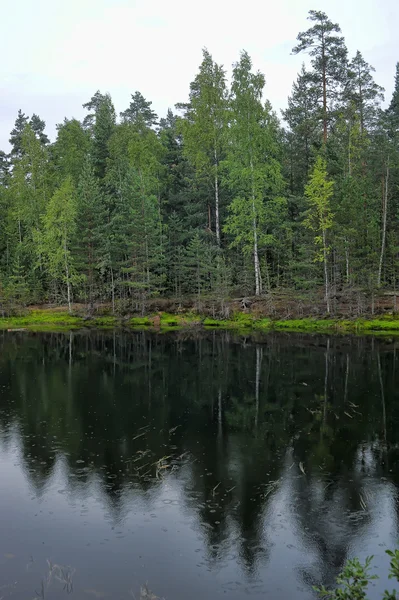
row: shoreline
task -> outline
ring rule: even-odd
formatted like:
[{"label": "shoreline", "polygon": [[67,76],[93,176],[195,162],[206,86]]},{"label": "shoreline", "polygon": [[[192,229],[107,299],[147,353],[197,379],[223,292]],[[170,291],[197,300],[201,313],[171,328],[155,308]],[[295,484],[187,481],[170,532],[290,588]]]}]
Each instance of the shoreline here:
[{"label": "shoreline", "polygon": [[241,331],[246,333],[255,332],[285,331],[290,332],[344,334],[376,334],[399,335],[399,318],[392,315],[369,318],[346,319],[336,318],[273,319],[242,312],[236,312],[231,319],[217,319],[199,315],[191,312],[176,314],[162,312],[142,317],[138,316],[117,317],[110,315],[98,315],[89,317],[79,314],[69,314],[67,310],[57,310],[49,308],[43,309],[28,309],[26,314],[12,317],[0,317],[0,330],[21,331],[69,331],[83,329],[128,329],[133,330],[144,329],[163,332],[186,329],[219,330]]}]

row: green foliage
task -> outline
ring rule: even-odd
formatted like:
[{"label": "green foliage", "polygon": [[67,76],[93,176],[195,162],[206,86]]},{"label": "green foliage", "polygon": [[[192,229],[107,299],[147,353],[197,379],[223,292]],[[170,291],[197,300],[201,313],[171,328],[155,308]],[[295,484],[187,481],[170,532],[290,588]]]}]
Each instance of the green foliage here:
[{"label": "green foliage", "polygon": [[328,590],[323,586],[320,588],[314,588],[321,598],[343,600],[361,600],[366,598],[367,588],[371,581],[377,579],[377,575],[370,575],[370,565],[373,557],[371,556],[366,558],[364,566],[356,558],[348,561],[345,566],[342,572],[337,579],[337,584],[341,587],[333,591]]},{"label": "green foliage", "polygon": [[75,261],[72,251],[73,240],[76,229],[77,206],[76,199],[76,193],[74,189],[71,177],[67,177],[64,181],[61,186],[53,195],[48,204],[46,212],[43,218],[44,228],[41,244],[43,254],[46,258],[46,265],[49,273],[55,280],[65,284],[67,293],[67,299],[70,311],[71,309],[71,301],[72,287],[79,282],[80,276],[76,269]]},{"label": "green foliage", "polygon": [[326,144],[329,123],[339,100],[341,90],[345,85],[347,77],[347,51],[343,37],[338,35],[341,31],[339,25],[330,21],[325,13],[321,11],[310,10],[308,18],[313,24],[307,31],[299,33],[297,38],[298,44],[293,49],[294,54],[306,51],[311,57],[311,64],[313,68],[311,75],[311,80],[317,94],[320,107],[319,118],[323,127],[323,139]]},{"label": "green foliage", "polygon": [[36,113],[29,117],[20,110],[10,135],[11,153],[0,152],[0,300],[6,311],[34,302],[76,300],[87,303],[94,312],[96,303],[111,303],[113,311],[147,310],[150,299],[173,296],[182,306],[186,298],[198,305],[209,301],[215,316],[228,317],[227,298],[268,294],[273,313],[273,294],[292,287],[309,304],[319,297],[323,280],[328,313],[337,310],[337,298],[369,295],[372,299],[377,290],[398,290],[399,236],[399,67],[396,72],[394,93],[386,111],[381,111],[382,89],[374,79],[374,71],[359,51],[349,60],[340,28],[321,11],[309,11],[310,29],[299,34],[294,53],[309,52],[311,61],[300,69],[283,115],[288,130],[283,130],[269,102],[263,98],[266,76],[253,70],[251,58],[245,50],[234,65],[230,86],[224,68],[204,48],[201,64],[189,87],[187,102],[177,104],[181,117],[168,110],[166,117],[158,119],[150,102],[137,90],[118,119],[110,95],[97,91],[83,106],[87,113],[82,122],[67,118],[57,128],[57,138],[51,145],[45,133],[45,123]]},{"label": "green foliage", "polygon": [[95,121],[93,127],[92,154],[95,168],[97,176],[101,179],[105,176],[107,161],[109,156],[108,143],[114,131],[116,118],[115,114],[115,110],[110,96],[107,93],[101,100],[96,108]]},{"label": "green foliage", "polygon": [[104,228],[107,218],[104,196],[94,172],[90,157],[86,156],[84,162],[77,190],[76,223],[76,239],[74,247],[76,259],[76,268],[83,276],[83,284],[84,294],[92,307],[94,298],[99,296],[97,282],[97,270],[107,252],[107,241]]},{"label": "green foliage", "polygon": [[309,182],[305,188],[305,195],[308,199],[309,209],[304,220],[304,226],[316,233],[314,238],[315,244],[321,250],[316,253],[316,260],[323,261],[326,250],[328,253],[329,249],[326,243],[326,232],[333,226],[333,215],[330,206],[330,199],[333,193],[334,182],[327,179],[327,174],[326,161],[319,156],[317,159],[312,173]]},{"label": "green foliage", "polygon": [[[220,173],[220,164],[224,156],[228,121],[226,75],[222,67],[214,62],[209,52],[204,48],[203,53],[203,60],[200,66],[200,70],[194,81],[190,85],[190,101],[188,105],[181,105],[185,110],[185,117],[179,121],[180,128],[183,134],[183,153],[193,165],[198,179],[203,179],[207,190],[207,201],[209,206],[214,205],[216,242],[220,244]],[[208,225],[211,230],[211,223],[208,215]]]},{"label": "green foliage", "polygon": [[151,107],[152,102],[146,100],[139,91],[136,91],[134,95],[131,96],[132,100],[128,109],[120,114],[123,121],[133,123],[139,126],[150,127],[157,124],[158,117]]},{"label": "green foliage", "polygon": [[68,120],[66,118],[63,123],[57,127],[58,132],[56,141],[53,148],[55,166],[58,180],[61,181],[70,174],[75,185],[77,185],[85,159],[89,152],[90,148],[90,137],[88,131],[84,129],[79,121],[75,119]]},{"label": "green foliage", "polygon": [[[324,587],[314,587],[314,589],[321,598],[333,600],[361,600],[366,598],[369,585],[372,581],[378,579],[378,575],[370,575],[370,567],[373,557],[371,556],[366,558],[364,565],[356,558],[347,561],[342,572],[337,578],[337,585],[340,586],[333,590],[329,590]],[[391,557],[390,566],[389,579],[393,578],[399,581],[399,550],[392,551],[388,550],[386,554]],[[390,592],[386,590],[383,596],[383,600],[397,600],[398,596],[396,590]]]},{"label": "green foliage", "polygon": [[225,162],[229,183],[234,195],[224,230],[231,235],[231,247],[240,247],[245,255],[254,255],[254,265],[257,295],[262,291],[260,267],[260,251],[267,247],[273,249],[277,244],[286,212],[286,202],[281,196],[283,189],[283,180],[278,156],[277,125],[269,104],[263,105],[261,101],[265,80],[261,73],[253,73],[251,59],[247,53],[243,51],[240,61],[234,66],[231,105],[231,123],[229,132],[230,140],[228,156]]}]

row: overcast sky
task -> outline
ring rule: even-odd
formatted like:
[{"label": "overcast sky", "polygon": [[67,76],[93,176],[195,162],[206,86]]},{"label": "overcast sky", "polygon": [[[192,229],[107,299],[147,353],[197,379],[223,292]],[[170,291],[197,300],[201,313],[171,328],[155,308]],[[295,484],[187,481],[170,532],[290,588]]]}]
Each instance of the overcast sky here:
[{"label": "overcast sky", "polygon": [[46,121],[48,135],[54,140],[55,125],[67,117],[83,118],[84,112],[81,105],[89,99],[97,89],[110,92],[118,114],[129,105],[130,94],[137,90],[154,103],[153,107],[161,117],[176,103],[186,101],[190,82],[196,74],[202,57],[201,49],[206,46],[217,62],[224,64],[229,73],[241,49],[247,49],[256,68],[266,75],[265,95],[277,111],[284,107],[303,57],[290,55],[298,32],[309,28],[306,19],[309,9],[324,10],[333,21],[340,24],[351,56],[358,48],[367,61],[376,68],[375,80],[385,88],[388,102],[392,93],[395,65],[399,58],[398,26],[399,20],[399,0],[248,0],[237,2],[227,0],[135,0],[3,0],[0,30],[0,70],[1,76],[0,149],[9,150],[8,139],[19,107],[29,116],[34,112]]}]

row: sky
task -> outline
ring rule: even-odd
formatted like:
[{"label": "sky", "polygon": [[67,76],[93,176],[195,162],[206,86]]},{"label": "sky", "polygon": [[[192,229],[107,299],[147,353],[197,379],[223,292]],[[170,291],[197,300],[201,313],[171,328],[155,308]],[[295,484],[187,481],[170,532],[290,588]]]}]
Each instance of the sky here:
[{"label": "sky", "polygon": [[0,25],[0,150],[9,151],[8,139],[19,108],[29,116],[35,113],[45,120],[49,137],[54,141],[57,123],[63,122],[64,117],[81,119],[86,114],[82,106],[98,90],[111,93],[117,113],[128,108],[131,94],[138,90],[148,99],[159,116],[164,116],[168,108],[187,100],[190,82],[195,77],[202,58],[202,48],[207,47],[216,62],[223,64],[229,74],[242,49],[248,50],[255,68],[266,75],[265,95],[278,113],[286,106],[287,98],[305,55],[290,55],[298,33],[308,28],[307,16],[309,9],[324,10],[331,20],[340,24],[351,56],[359,49],[367,61],[376,68],[375,80],[385,88],[388,103],[392,93],[396,63],[399,59],[399,44],[397,34],[399,18],[399,0],[248,0],[241,2],[230,0],[202,0],[196,3],[187,0],[2,0],[2,15]]}]

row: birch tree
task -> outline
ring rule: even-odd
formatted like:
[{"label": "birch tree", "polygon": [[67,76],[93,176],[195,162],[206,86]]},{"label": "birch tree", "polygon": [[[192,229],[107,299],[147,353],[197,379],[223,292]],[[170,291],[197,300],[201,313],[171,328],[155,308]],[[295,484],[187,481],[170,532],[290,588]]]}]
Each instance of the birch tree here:
[{"label": "birch tree", "polygon": [[71,177],[67,177],[62,184],[49,201],[46,212],[43,219],[44,223],[44,232],[42,242],[42,248],[47,260],[48,271],[50,275],[60,282],[65,285],[69,312],[71,312],[72,294],[73,286],[78,282],[79,278],[75,266],[74,258],[72,252],[73,240],[76,229],[76,219],[77,211],[75,194],[72,182]]},{"label": "birch tree", "polygon": [[225,230],[233,236],[232,246],[240,246],[245,254],[251,253],[253,257],[256,296],[262,294],[262,278],[260,262],[260,250],[264,247],[275,243],[275,234],[285,208],[285,200],[280,196],[283,186],[280,164],[276,157],[277,153],[277,145],[275,123],[269,104],[262,104],[262,95],[265,82],[264,75],[259,72],[253,74],[251,59],[245,51],[241,55],[239,62],[234,65],[232,87],[228,157],[226,163],[229,183],[235,195],[229,209]]},{"label": "birch tree", "polygon": [[328,180],[327,175],[326,160],[319,156],[316,161],[314,168],[311,174],[309,182],[305,188],[305,195],[308,200],[309,208],[307,215],[304,221],[304,226],[315,232],[314,240],[316,247],[316,255],[315,260],[323,263],[324,269],[324,276],[325,296],[327,313],[330,313],[330,297],[329,290],[328,261],[329,247],[327,238],[327,234],[333,223],[333,216],[330,205],[330,199],[333,193],[334,182]]},{"label": "birch tree", "polygon": [[[227,119],[227,97],[226,78],[224,69],[214,61],[208,50],[203,49],[203,58],[199,72],[190,86],[190,100],[188,105],[178,105],[185,108],[185,118],[181,120],[184,144],[184,153],[196,168],[197,176],[204,177],[211,186],[214,202],[216,244],[220,245],[221,241],[220,208],[220,162],[223,157]],[[209,209],[208,228],[212,229]]]}]

